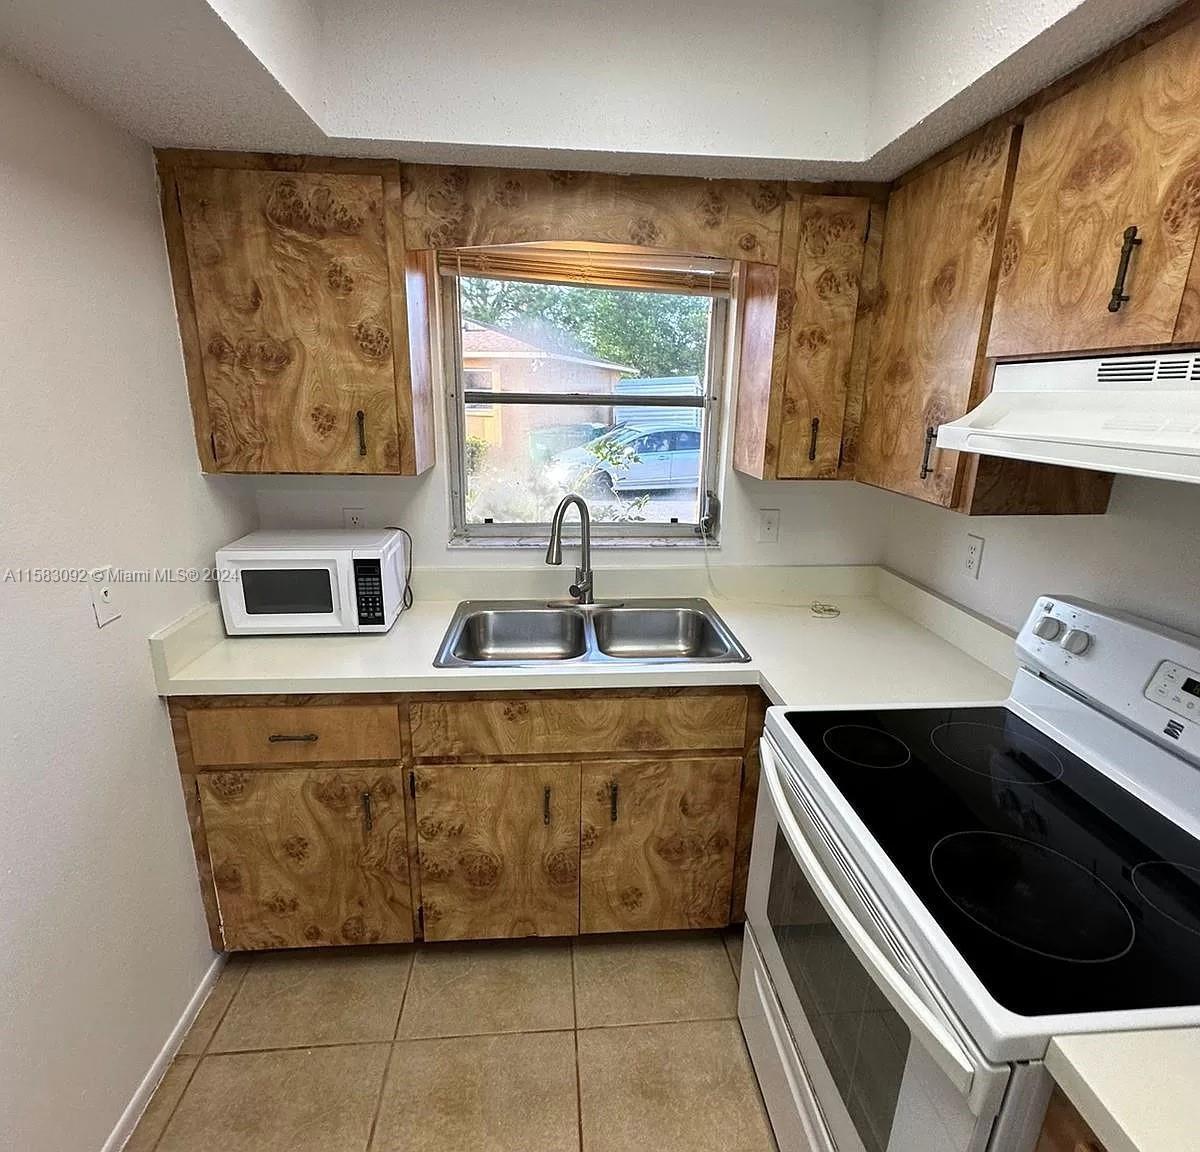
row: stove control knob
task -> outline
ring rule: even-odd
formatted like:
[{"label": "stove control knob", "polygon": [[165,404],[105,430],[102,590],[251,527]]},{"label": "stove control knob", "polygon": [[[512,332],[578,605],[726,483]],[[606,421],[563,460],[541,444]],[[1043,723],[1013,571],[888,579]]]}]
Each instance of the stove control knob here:
[{"label": "stove control knob", "polygon": [[1059,637],[1064,627],[1061,621],[1051,615],[1043,615],[1036,623],[1033,628],[1034,635],[1041,639],[1052,641]]},{"label": "stove control knob", "polygon": [[1060,642],[1061,647],[1070,654],[1078,656],[1083,654],[1090,648],[1092,640],[1090,634],[1083,630],[1073,628],[1066,631]]}]

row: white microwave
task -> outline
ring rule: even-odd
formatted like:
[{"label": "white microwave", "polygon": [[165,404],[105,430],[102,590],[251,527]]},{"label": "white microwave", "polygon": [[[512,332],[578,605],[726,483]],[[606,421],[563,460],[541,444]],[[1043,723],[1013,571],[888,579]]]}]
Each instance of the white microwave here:
[{"label": "white microwave", "polygon": [[407,582],[406,534],[397,529],[364,530],[276,530],[252,532],[217,551],[218,591],[228,636],[388,632],[404,605]]}]

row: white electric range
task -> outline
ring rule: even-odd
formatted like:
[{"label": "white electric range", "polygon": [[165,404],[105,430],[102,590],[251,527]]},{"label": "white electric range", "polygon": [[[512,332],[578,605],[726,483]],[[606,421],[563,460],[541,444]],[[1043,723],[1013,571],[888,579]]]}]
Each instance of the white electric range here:
[{"label": "white electric range", "polygon": [[782,1152],[1029,1152],[1036,1142],[1051,1085],[1041,1061],[1054,1034],[1200,1025],[1200,639],[1068,597],[1041,597],[1016,641],[1020,667],[1008,700],[992,705],[768,710],[749,884],[739,1015]]}]

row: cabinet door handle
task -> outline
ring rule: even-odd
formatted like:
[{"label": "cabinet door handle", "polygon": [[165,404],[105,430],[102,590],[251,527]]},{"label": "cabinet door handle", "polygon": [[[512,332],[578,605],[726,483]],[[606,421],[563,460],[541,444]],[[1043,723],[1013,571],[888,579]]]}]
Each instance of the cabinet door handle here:
[{"label": "cabinet door handle", "polygon": [[356,413],[356,420],[359,451],[360,456],[367,456],[367,448],[365,430],[365,412],[359,409]]},{"label": "cabinet door handle", "polygon": [[295,742],[312,743],[318,741],[319,735],[314,733],[292,734],[282,734],[276,733],[269,735],[268,740],[271,743]]},{"label": "cabinet door handle", "polygon": [[612,823],[616,823],[618,819],[618,784],[615,780],[610,783],[610,819]]},{"label": "cabinet door handle", "polygon": [[925,433],[924,449],[920,471],[920,479],[924,480],[931,474],[933,470],[930,465],[930,459],[936,434],[936,429],[932,426],[928,426]]},{"label": "cabinet door handle", "polygon": [[371,831],[373,827],[372,799],[369,791],[362,794],[362,802],[364,825],[367,832]]},{"label": "cabinet door handle", "polygon": [[1142,244],[1142,239],[1137,237],[1138,229],[1136,225],[1131,225],[1124,230],[1118,267],[1108,309],[1112,313],[1118,312],[1124,303],[1129,301],[1130,297],[1125,291],[1125,284],[1134,248]]},{"label": "cabinet door handle", "polygon": [[549,826],[551,819],[551,797],[552,791],[550,786],[545,786],[543,796],[543,824]]},{"label": "cabinet door handle", "polygon": [[816,460],[818,435],[820,422],[819,418],[813,418],[811,422],[808,458],[810,462]]}]

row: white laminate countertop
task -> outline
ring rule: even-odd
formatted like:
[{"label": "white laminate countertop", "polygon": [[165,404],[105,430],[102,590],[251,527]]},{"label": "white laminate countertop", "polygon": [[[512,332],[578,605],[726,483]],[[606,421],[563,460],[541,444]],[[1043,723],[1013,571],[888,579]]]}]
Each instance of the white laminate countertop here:
[{"label": "white laminate countertop", "polygon": [[1003,700],[1009,690],[1012,640],[1005,633],[884,572],[888,594],[836,596],[841,615],[833,619],[816,618],[807,605],[785,606],[712,596],[707,597],[752,657],[750,663],[649,665],[562,664],[527,668],[434,668],[433,660],[458,601],[420,599],[383,635],[259,637],[225,638],[215,606],[196,614],[189,627],[201,636],[179,643],[177,625],[150,638],[160,695],[294,694],[759,684],[775,704],[848,705],[888,702],[959,702]]},{"label": "white laminate countertop", "polygon": [[1057,1037],[1052,1041],[1046,1059],[1048,1070],[1109,1152],[1200,1152],[1200,1028],[1118,1033],[1102,1033]]}]

